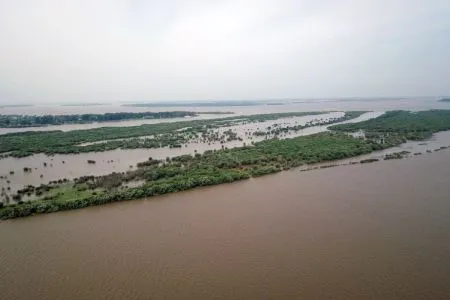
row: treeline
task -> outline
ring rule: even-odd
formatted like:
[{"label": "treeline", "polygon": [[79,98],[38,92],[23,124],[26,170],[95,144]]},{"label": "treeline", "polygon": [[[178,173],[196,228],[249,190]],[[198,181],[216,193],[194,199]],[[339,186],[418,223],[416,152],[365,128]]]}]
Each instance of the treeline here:
[{"label": "treeline", "polygon": [[[293,139],[280,140],[276,139],[255,143],[255,146],[210,151],[193,156],[185,155],[162,161],[151,160],[147,163],[141,163],[138,169],[124,173],[114,173],[104,176],[87,176],[76,179],[74,184],[68,188],[67,194],[74,194],[74,190],[83,190],[85,197],[68,199],[62,193],[60,197],[47,197],[47,200],[39,200],[18,204],[8,205],[0,209],[0,218],[5,219],[55,211],[72,209],[118,201],[123,201],[191,189],[197,187],[230,182],[260,176],[285,170],[307,163],[314,163],[351,157],[371,152],[373,148],[370,143],[344,134],[321,133],[316,135],[298,137]],[[126,189],[123,185],[135,180],[145,180],[145,185]]]},{"label": "treeline", "polygon": [[260,101],[244,100],[243,101],[237,100],[230,100],[228,101],[197,101],[193,102],[177,101],[162,102],[142,103],[123,104],[122,106],[137,107],[211,107],[234,106],[254,106],[264,104]]},{"label": "treeline", "polygon": [[198,113],[186,111],[167,111],[165,112],[123,112],[99,114],[83,114],[61,115],[0,115],[0,127],[7,128],[36,127],[51,125],[74,124],[84,124],[98,122],[118,121],[136,119],[155,119],[178,118],[189,116],[196,116]]},{"label": "treeline", "polygon": [[331,130],[341,132],[353,132],[362,131],[364,138],[377,145],[381,145],[383,148],[397,145],[410,140],[423,140],[432,136],[433,133],[441,131],[450,130],[450,110],[429,110],[427,111],[412,112],[408,111],[389,111],[382,115],[376,118],[361,122],[335,125],[328,127]]},{"label": "treeline", "polygon": [[394,133],[401,134],[410,139],[421,139],[430,136],[432,133],[440,131],[450,130],[450,110],[430,110],[426,111],[413,112],[407,111],[390,111],[376,118],[361,122],[336,125],[328,127],[329,129],[337,131],[354,132],[361,130],[372,133]]},{"label": "treeline", "polygon": [[[264,114],[257,115],[222,118],[223,119],[196,120],[142,125],[138,126],[122,127],[106,127],[83,130],[76,130],[64,132],[60,131],[25,132],[0,135],[0,153],[10,152],[8,155],[15,157],[22,157],[31,155],[36,153],[57,154],[65,154],[96,151],[98,152],[112,150],[120,148],[132,149],[139,148],[156,148],[164,146],[170,146],[177,147],[186,140],[184,136],[193,136],[204,133],[208,129],[245,123],[258,122],[287,117],[292,117],[323,114],[325,112],[296,112],[292,113]],[[145,136],[157,136],[162,135],[155,139],[130,139]],[[85,146],[80,146],[80,144],[98,142],[108,140],[109,141]],[[129,140],[118,140],[120,139],[129,139]]]}]

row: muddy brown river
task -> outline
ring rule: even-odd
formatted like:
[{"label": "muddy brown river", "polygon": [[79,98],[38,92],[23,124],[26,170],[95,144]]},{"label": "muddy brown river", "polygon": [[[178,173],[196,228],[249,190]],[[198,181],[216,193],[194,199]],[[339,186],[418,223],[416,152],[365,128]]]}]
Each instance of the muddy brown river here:
[{"label": "muddy brown river", "polygon": [[297,299],[450,299],[450,150],[445,150],[402,160],[384,161],[372,164],[347,166],[304,172],[296,170],[236,183],[199,189],[171,195],[1,222],[0,227],[0,299]]}]

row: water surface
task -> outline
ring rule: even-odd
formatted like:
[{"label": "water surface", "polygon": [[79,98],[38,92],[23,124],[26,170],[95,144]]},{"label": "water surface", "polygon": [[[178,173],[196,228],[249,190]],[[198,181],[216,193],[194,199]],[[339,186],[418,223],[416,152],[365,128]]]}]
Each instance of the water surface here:
[{"label": "water surface", "polygon": [[0,288],[3,299],[273,299],[448,299],[450,294],[450,200],[450,151],[442,151],[409,159],[323,169],[307,172],[291,171],[256,179],[159,197],[8,221],[0,223]]}]

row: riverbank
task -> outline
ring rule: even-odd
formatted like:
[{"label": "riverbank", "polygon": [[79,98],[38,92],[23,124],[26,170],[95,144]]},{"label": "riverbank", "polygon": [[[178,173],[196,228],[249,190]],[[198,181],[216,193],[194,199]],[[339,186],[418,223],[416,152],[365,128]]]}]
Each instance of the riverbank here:
[{"label": "riverbank", "polygon": [[148,299],[272,299],[341,299],[356,300],[367,299],[400,300],[446,299],[450,292],[449,232],[450,192],[450,151],[441,151],[408,159],[324,169],[301,173],[296,169],[258,178],[132,201],[0,222],[1,249],[0,287],[3,299],[26,299],[47,300],[60,299],[62,289],[66,300],[116,298],[133,300]]}]

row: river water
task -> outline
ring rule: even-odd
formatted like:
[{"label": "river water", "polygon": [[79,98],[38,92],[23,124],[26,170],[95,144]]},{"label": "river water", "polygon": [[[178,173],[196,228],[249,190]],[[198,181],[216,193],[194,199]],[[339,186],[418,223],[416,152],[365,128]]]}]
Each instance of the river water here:
[{"label": "river water", "polygon": [[294,170],[251,180],[158,197],[8,221],[0,223],[0,290],[2,299],[261,299],[450,299],[450,184],[450,151],[446,150],[402,160],[383,161],[372,164],[347,166],[304,172]]},{"label": "river water", "polygon": [[[450,149],[399,160],[381,161],[373,164],[349,165],[303,172],[298,169],[250,180],[146,199],[0,222],[0,299],[69,299],[359,299],[450,299],[450,184]],[[180,149],[142,149],[50,157],[38,155],[25,158],[0,160],[0,173],[8,175],[13,188],[60,178],[127,170],[132,165],[151,156],[156,158],[203,151],[220,145],[191,144]],[[431,98],[393,99],[304,102],[296,104],[217,108],[239,114],[325,110],[373,110],[375,115],[392,108],[417,110],[450,107]],[[116,105],[90,107],[67,107],[43,106],[16,108],[0,108],[0,113],[95,113],[125,111],[159,111],[171,108],[124,108]],[[422,152],[450,145],[450,132],[442,132],[425,142],[410,142],[396,148],[345,161],[343,163],[368,157],[380,157],[387,152],[403,151]],[[304,130],[295,135],[309,134],[325,130],[315,126]],[[212,107],[186,108],[177,107],[172,110],[211,111]],[[24,166],[33,167],[33,173],[26,175],[20,170]],[[98,160],[96,165],[87,165],[86,159]],[[233,142],[227,146],[240,146],[243,142]],[[8,174],[10,169],[18,169],[13,176]]]}]

